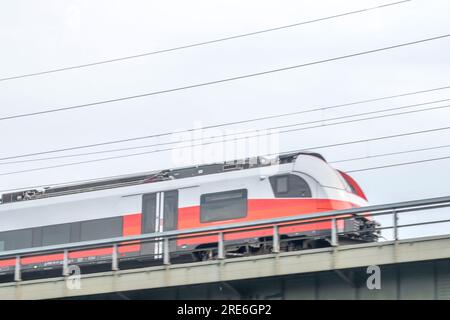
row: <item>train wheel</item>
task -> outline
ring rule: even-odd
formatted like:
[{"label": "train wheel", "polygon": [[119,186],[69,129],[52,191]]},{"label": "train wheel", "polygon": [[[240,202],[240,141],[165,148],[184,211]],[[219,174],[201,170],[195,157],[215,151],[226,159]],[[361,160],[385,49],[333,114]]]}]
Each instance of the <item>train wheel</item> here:
[{"label": "train wheel", "polygon": [[290,241],[287,246],[287,251],[289,252],[296,251],[302,248],[300,244],[299,245],[298,241]]},{"label": "train wheel", "polygon": [[313,249],[318,248],[318,241],[316,240],[311,239],[307,240],[304,240],[302,243],[302,249]]}]

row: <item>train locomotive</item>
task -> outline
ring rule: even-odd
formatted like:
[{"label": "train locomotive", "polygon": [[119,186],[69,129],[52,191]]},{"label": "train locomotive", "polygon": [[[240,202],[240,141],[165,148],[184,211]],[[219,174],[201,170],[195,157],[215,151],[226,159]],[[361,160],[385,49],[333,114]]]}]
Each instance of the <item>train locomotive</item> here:
[{"label": "train locomotive", "polygon": [[[347,174],[332,168],[320,154],[304,152],[278,155],[274,158],[256,157],[242,160],[158,171],[89,182],[21,191],[3,194],[0,206],[0,252],[22,249],[175,230],[187,229],[306,214],[364,206],[368,205],[366,197],[359,185]],[[331,232],[331,222],[325,221],[302,225],[292,225],[279,228],[284,250],[321,247],[328,245]],[[226,256],[238,256],[264,251],[270,246],[271,230],[255,230],[226,235]],[[199,236],[188,238],[181,238],[171,242],[171,252],[197,260],[214,258],[217,236]],[[358,242],[365,241],[377,241],[376,222],[368,216],[358,216],[339,221],[338,230],[345,240]],[[162,247],[157,243],[133,243],[119,247],[118,254],[121,259],[141,261],[161,259]],[[99,263],[111,257],[112,248],[103,248],[71,251],[68,256],[70,263],[89,264]],[[60,267],[64,256],[58,253],[21,258],[22,271]],[[16,263],[15,259],[0,259],[0,273],[12,272]]]}]

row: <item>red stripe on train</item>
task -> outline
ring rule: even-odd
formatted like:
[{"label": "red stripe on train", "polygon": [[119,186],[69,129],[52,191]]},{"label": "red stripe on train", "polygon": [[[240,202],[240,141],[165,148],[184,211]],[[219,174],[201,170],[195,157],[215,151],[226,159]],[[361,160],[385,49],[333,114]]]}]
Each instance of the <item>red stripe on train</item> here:
[{"label": "red stripe on train", "polygon": [[[123,236],[136,235],[141,234],[141,213],[134,214],[123,216],[123,227],[122,232]],[[73,259],[108,255],[112,255],[112,250],[111,246],[106,248],[93,249],[70,252],[69,255],[69,259]],[[43,255],[31,257],[26,257],[21,259],[21,264],[25,265],[43,263],[53,261],[63,261],[63,254],[57,254]],[[133,244],[128,245],[128,243],[123,243],[124,245],[120,246],[118,250],[120,254],[124,256],[126,253],[140,251],[140,244]],[[15,265],[15,259],[9,259],[5,260],[0,260],[0,267],[7,267]]]},{"label": "red stripe on train", "polygon": [[[137,235],[141,234],[142,226],[142,214],[138,213],[136,214],[128,215],[124,216],[123,221],[123,236],[128,236]],[[120,246],[118,250],[120,254],[132,252],[140,251],[140,244],[131,244],[133,245]],[[127,242],[132,243],[134,242]]]},{"label": "red stripe on train", "polygon": [[[248,214],[244,218],[222,221],[205,223],[201,223],[200,218],[200,207],[198,206],[179,208],[178,219],[178,229],[186,229],[226,224],[231,223],[250,221],[312,213],[325,211],[345,209],[355,207],[355,205],[347,201],[324,199],[309,199],[248,199]],[[142,214],[139,213],[123,216],[123,228],[122,232],[124,236],[141,234],[142,224]],[[296,226],[280,227],[280,233],[291,233],[315,230],[326,230],[331,228],[330,222],[315,222],[306,225]],[[101,248],[99,249],[94,249],[71,252],[69,258],[75,259],[95,256],[112,255],[112,248]],[[245,238],[251,238],[271,235],[271,230],[260,230],[235,233],[226,235],[224,240],[229,240]],[[25,258],[21,260],[22,264],[32,264],[53,261],[58,261],[63,259],[62,254],[47,255]],[[201,236],[195,238],[183,239],[177,240],[177,245],[190,245],[206,243],[217,242],[217,236]],[[136,244],[133,241],[132,244],[124,243],[124,246],[119,247],[119,253],[122,255],[129,252],[135,252],[140,250],[140,244]],[[0,260],[0,267],[11,266],[15,266],[15,259]],[[337,227],[342,228],[343,221],[340,221]]]},{"label": "red stripe on train", "polygon": [[[347,201],[324,199],[309,199],[249,199],[247,216],[243,218],[223,221],[204,223],[200,223],[200,207],[196,206],[188,207],[179,209],[179,229],[186,229],[218,225],[274,218],[283,217],[327,211],[345,209],[355,207],[355,205]],[[292,233],[316,230],[327,230],[331,228],[331,222],[316,222],[303,225],[284,227],[280,227],[280,234]],[[225,235],[225,240],[230,240],[268,236],[272,235],[272,230],[269,229],[265,230],[238,232]],[[176,245],[195,245],[205,243],[217,242],[217,236],[205,236],[178,240]],[[338,221],[338,228],[343,228],[343,221]]]}]

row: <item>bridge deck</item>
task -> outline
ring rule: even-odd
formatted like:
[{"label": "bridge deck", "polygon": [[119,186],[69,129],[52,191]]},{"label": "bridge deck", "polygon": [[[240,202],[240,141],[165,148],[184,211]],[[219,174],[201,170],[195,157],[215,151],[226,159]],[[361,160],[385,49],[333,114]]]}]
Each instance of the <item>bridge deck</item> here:
[{"label": "bridge deck", "polygon": [[129,270],[125,270],[81,275],[81,289],[67,289],[66,278],[62,277],[0,284],[0,299],[46,299],[81,296],[105,293],[177,286],[181,286],[257,278],[363,267],[371,265],[384,265],[450,258],[450,235],[445,236],[432,237],[374,243],[340,246],[332,248],[327,248],[239,258],[165,266],[160,266]]}]

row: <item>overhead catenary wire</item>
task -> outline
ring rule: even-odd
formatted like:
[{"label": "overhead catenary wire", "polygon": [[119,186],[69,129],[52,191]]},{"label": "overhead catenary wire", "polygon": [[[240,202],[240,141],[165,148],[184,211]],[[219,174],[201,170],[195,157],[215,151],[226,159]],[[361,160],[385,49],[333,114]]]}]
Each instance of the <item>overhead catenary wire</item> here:
[{"label": "overhead catenary wire", "polygon": [[450,144],[445,144],[447,145],[442,145],[424,148],[406,150],[393,152],[379,154],[369,155],[364,156],[360,157],[348,158],[339,160],[329,161],[329,163],[334,163],[332,164],[338,163],[349,162],[353,161],[370,159],[375,158],[388,156],[399,155],[410,153],[426,151],[442,149],[450,147]]},{"label": "overhead catenary wire", "polygon": [[348,173],[361,172],[366,171],[383,169],[401,166],[417,164],[435,161],[439,161],[443,160],[450,159],[450,156],[445,156],[443,157],[431,158],[427,159],[414,161],[397,163],[393,164],[385,165],[381,166],[369,167],[358,169],[345,171]]},{"label": "overhead catenary wire", "polygon": [[303,21],[287,25],[251,32],[200,42],[159,50],[132,55],[123,57],[104,60],[88,63],[58,68],[37,72],[18,75],[0,78],[0,82],[3,82],[18,79],[43,75],[65,71],[76,69],[92,67],[99,65],[112,63],[155,55],[165,53],[197,47],[236,39],[258,35],[271,32],[300,26],[317,22],[338,18],[379,9],[406,3],[413,0],[404,0],[361,9],[311,20]]},{"label": "overhead catenary wire", "polygon": [[[32,162],[68,158],[108,153],[133,150],[146,148],[163,146],[183,143],[201,141],[212,139],[223,138],[232,136],[236,136],[233,140],[247,139],[247,136],[239,139],[238,135],[247,134],[251,132],[247,130],[217,136],[213,136],[196,138],[185,141],[176,141],[159,143],[148,145],[130,147],[105,150],[82,153],[39,158],[33,159],[19,160],[3,162],[0,162],[0,165],[6,165]],[[398,107],[388,108],[356,114],[352,114],[343,116],[317,120],[272,127],[252,130],[254,132],[276,130],[310,124],[321,123],[321,125],[304,128],[303,130],[332,125],[335,123],[329,124],[325,124],[324,122],[357,117],[367,115],[399,110],[431,104],[448,101],[450,100],[450,98],[443,99],[420,103],[407,105]],[[367,120],[364,118],[354,120],[359,121]],[[416,110],[419,111],[425,111],[429,109]],[[255,137],[264,136],[264,134],[258,135]],[[346,122],[340,122],[337,124],[348,123]],[[442,108],[447,108],[447,106],[442,106]]]},{"label": "overhead catenary wire", "polygon": [[186,149],[196,147],[201,147],[208,145],[232,141],[249,139],[257,137],[276,134],[293,132],[326,126],[330,126],[342,124],[388,117],[420,112],[441,109],[450,107],[450,104],[445,106],[442,106],[398,113],[365,118],[338,122],[330,124],[325,124],[303,128],[297,128],[280,131],[270,132],[259,135],[227,139],[217,141],[202,143],[194,145],[182,146],[174,148],[167,148],[137,153],[128,154],[95,159],[76,162],[67,163],[59,165],[55,165],[15,171],[3,173],[0,173],[0,176],[30,172],[57,168],[78,165],[99,162],[118,159],[138,156],[163,152],[170,151],[177,149]]},{"label": "overhead catenary wire", "polygon": [[373,102],[396,98],[410,96],[425,93],[433,92],[450,89],[450,86],[444,86],[434,88],[410,92],[374,98],[356,101],[340,104],[315,108],[293,112],[260,117],[237,121],[229,122],[213,125],[205,126],[201,128],[190,129],[159,133],[136,137],[89,144],[43,151],[5,157],[0,158],[0,160],[8,160],[26,157],[77,150],[80,149],[95,147],[134,141],[157,138],[174,134],[193,132],[197,130],[205,130],[240,124],[273,119],[297,115],[324,110],[330,110],[360,104]]},{"label": "overhead catenary wire", "polygon": [[296,65],[247,74],[241,75],[205,82],[151,92],[131,96],[99,101],[83,104],[45,110],[27,113],[18,114],[0,117],[0,121],[10,120],[14,119],[41,115],[79,109],[97,106],[122,101],[169,93],[218,84],[239,80],[257,77],[270,74],[296,69],[304,67],[326,63],[370,54],[394,49],[418,44],[442,39],[450,37],[450,33],[437,36],[418,40],[379,48],[340,56],[304,63]]},{"label": "overhead catenary wire", "polygon": [[[287,151],[278,154],[279,155],[290,154],[298,152],[313,151],[317,149],[321,149],[334,147],[365,142],[376,141],[400,137],[433,132],[440,130],[448,130],[450,127],[445,127],[419,131],[387,136],[345,142],[341,143],[318,146],[303,149],[299,149]],[[433,147],[408,150],[382,154],[370,155],[364,157],[343,159],[342,160],[330,161],[327,163],[335,163],[351,161],[379,157],[409,153],[445,148],[450,147],[450,145],[442,145]],[[350,170],[346,170],[347,173],[379,169],[425,162],[442,160],[450,158],[446,156],[445,157],[441,157],[422,160],[381,166]],[[70,181],[64,182],[52,183],[45,185],[53,187],[84,183],[89,183],[111,179],[123,178],[126,175],[113,175],[115,176],[110,176],[93,179],[87,179]],[[21,190],[27,190],[39,188],[43,188],[43,185],[35,185],[33,186],[0,190],[0,194],[10,192]],[[262,155],[263,156],[271,156],[276,155],[275,153]],[[144,173],[140,173],[139,175]]]},{"label": "overhead catenary wire", "polygon": [[[174,149],[182,149],[196,147],[201,147],[207,145],[252,138],[257,137],[258,135],[253,137],[249,137],[226,139],[219,141],[210,142],[194,145],[182,146],[175,148],[168,148],[136,153],[114,156],[103,158],[68,163],[57,165],[47,166],[8,172],[0,173],[0,176],[4,176],[23,173],[45,170],[78,165],[99,162],[118,159],[150,154],[168,151],[172,151]],[[322,125],[311,127],[290,129],[282,131],[270,132],[264,134],[260,136],[299,131],[309,129],[316,127],[336,125],[342,124],[382,118],[426,111],[441,109],[450,107],[450,104],[445,106],[433,107],[425,109],[402,112],[398,113],[365,118],[338,122],[330,124]]]},{"label": "overhead catenary wire", "polygon": [[[311,146],[303,149],[299,149],[286,151],[279,154],[287,154],[304,151],[311,150],[324,149],[343,146],[354,144],[370,142],[409,136],[414,135],[436,132],[447,130],[450,130],[450,126],[446,127],[442,127],[410,132],[384,136],[372,138],[362,139],[331,144],[315,146]],[[113,175],[115,176],[110,176],[93,179],[73,180],[75,181],[62,182],[47,184],[53,186],[58,186],[79,183],[86,183],[100,181],[108,179],[112,179],[121,178],[125,175]],[[32,186],[13,189],[1,190],[0,189],[0,193],[5,192],[43,187],[42,185],[35,185],[37,186]],[[273,154],[266,154],[265,156],[275,155]],[[137,175],[144,174],[141,173]]]}]

